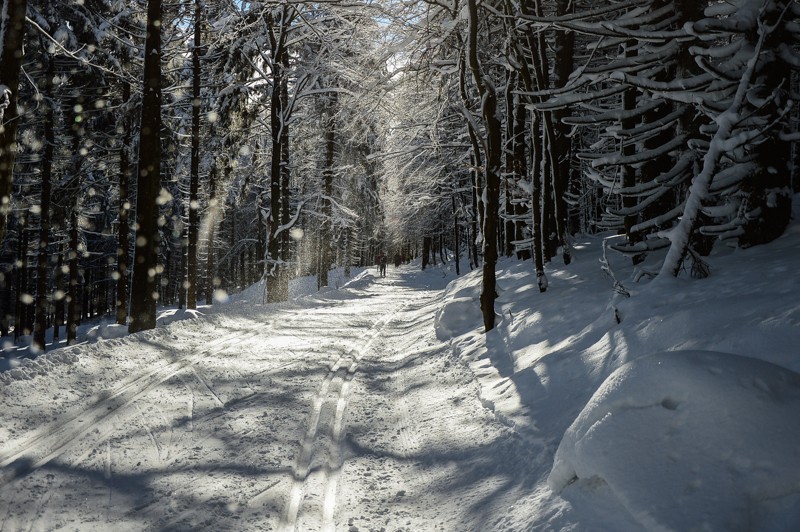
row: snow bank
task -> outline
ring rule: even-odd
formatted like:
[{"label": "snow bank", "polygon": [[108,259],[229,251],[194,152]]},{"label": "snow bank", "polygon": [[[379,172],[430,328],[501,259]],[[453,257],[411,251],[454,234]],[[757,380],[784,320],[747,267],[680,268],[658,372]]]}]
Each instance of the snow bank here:
[{"label": "snow bank", "polygon": [[446,300],[436,312],[434,324],[437,338],[441,341],[446,341],[452,338],[457,337],[482,327],[482,316],[478,301],[474,298],[470,297],[459,297],[452,299]]},{"label": "snow bank", "polygon": [[13,365],[6,371],[0,372],[0,384],[6,385],[13,381],[30,380],[38,376],[46,375],[54,368],[60,365],[73,364],[78,361],[78,353],[73,349],[63,349],[32,359],[17,359]]},{"label": "snow bank", "polygon": [[800,525],[800,375],[771,363],[736,355],[705,351],[663,352],[638,359],[619,368],[606,379],[564,435],[547,482],[551,489],[559,492],[577,480],[603,480],[627,510],[648,530],[675,530],[798,529]]},{"label": "snow bank", "polygon": [[480,278],[480,270],[475,270],[449,283],[442,297],[442,306],[436,311],[434,325],[437,337],[441,341],[447,341],[469,333],[480,334],[483,330],[483,319],[480,307],[480,295],[481,291]]},{"label": "snow bank", "polygon": [[[224,300],[215,301],[219,303],[225,303],[236,304],[246,302],[260,304],[264,302],[265,292],[265,281],[261,280],[246,288],[237,294],[228,294]],[[344,268],[338,267],[329,271],[329,285],[321,290],[325,292],[347,286],[353,281],[361,277],[367,269],[359,267],[350,267],[350,277],[346,276]],[[293,278],[289,283],[289,299],[291,300],[317,293],[317,279],[315,275]]]}]

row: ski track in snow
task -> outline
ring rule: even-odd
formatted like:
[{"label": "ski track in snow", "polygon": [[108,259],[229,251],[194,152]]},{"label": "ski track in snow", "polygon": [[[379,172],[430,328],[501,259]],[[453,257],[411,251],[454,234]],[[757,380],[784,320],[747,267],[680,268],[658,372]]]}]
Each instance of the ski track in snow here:
[{"label": "ski track in snow", "polygon": [[[0,531],[77,528],[94,532],[114,527],[127,530],[305,530],[457,529],[472,506],[482,504],[483,480],[466,475],[460,481],[477,488],[448,507],[452,495],[426,496],[426,486],[444,486],[449,478],[458,477],[459,452],[450,452],[452,444],[483,452],[510,432],[481,406],[473,376],[465,366],[454,361],[449,347],[434,339],[432,320],[440,290],[419,288],[410,270],[392,270],[387,278],[359,283],[349,291],[322,293],[297,303],[222,311],[216,325],[192,324],[177,327],[168,335],[174,346],[132,337],[123,343],[128,359],[134,361],[138,350],[147,349],[149,363],[113,382],[58,419],[46,416],[39,429],[29,430],[0,451]],[[217,329],[226,333],[203,344],[203,337]]]},{"label": "ski track in snow", "polygon": [[[102,398],[93,406],[76,417],[61,423],[59,426],[34,435],[17,445],[15,449],[0,454],[0,468],[5,470],[0,472],[0,488],[20,476],[25,475],[41,467],[60,455],[75,441],[92,432],[100,432],[97,428],[101,423],[119,411],[133,404],[137,399],[199,360],[203,358],[217,355],[222,351],[230,348],[231,343],[242,342],[246,339],[238,335],[228,337],[215,341],[213,345],[173,361],[167,361],[162,365],[142,375],[135,376],[115,390],[106,398]],[[255,336],[259,332],[254,328],[246,337]],[[16,463],[17,467],[9,467]],[[223,348],[217,348],[221,343]]]},{"label": "ski track in snow", "polygon": [[283,530],[292,531],[298,527],[298,515],[305,496],[308,491],[306,483],[310,481],[310,469],[314,451],[314,445],[320,432],[320,422],[324,408],[335,411],[328,432],[331,438],[331,447],[327,464],[320,472],[323,478],[322,522],[321,527],[324,531],[334,530],[334,515],[339,474],[344,458],[342,443],[345,410],[347,406],[350,386],[362,358],[376,338],[399,311],[395,311],[387,316],[372,323],[367,332],[356,341],[363,344],[340,356],[324,378],[316,395],[313,400],[313,406],[306,433],[301,445],[301,450],[293,470],[294,481],[284,517]]}]

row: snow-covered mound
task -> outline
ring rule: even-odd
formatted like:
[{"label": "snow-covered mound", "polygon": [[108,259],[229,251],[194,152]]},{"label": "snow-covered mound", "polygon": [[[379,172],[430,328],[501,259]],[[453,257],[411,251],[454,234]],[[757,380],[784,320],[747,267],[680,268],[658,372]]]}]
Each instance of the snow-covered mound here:
[{"label": "snow-covered mound", "polygon": [[800,374],[770,363],[747,357],[707,351],[664,352],[638,359],[619,368],[606,379],[565,434],[558,449],[548,483],[551,489],[558,492],[577,480],[604,481],[632,516],[648,530],[682,530],[690,523],[695,530],[800,530]]},{"label": "snow-covered mound", "polygon": [[159,312],[157,320],[157,326],[165,326],[180,321],[188,319],[194,319],[203,316],[203,313],[193,309],[176,309],[172,308]]},{"label": "snow-covered mound", "polygon": [[479,329],[482,325],[482,315],[477,298],[467,297],[459,297],[451,299],[445,301],[440,309],[436,312],[434,325],[437,337],[442,342],[474,330]]},{"label": "snow-covered mound", "polygon": [[86,336],[87,341],[94,341],[106,339],[122,338],[128,334],[127,326],[114,323],[104,323],[91,328],[87,331]]}]

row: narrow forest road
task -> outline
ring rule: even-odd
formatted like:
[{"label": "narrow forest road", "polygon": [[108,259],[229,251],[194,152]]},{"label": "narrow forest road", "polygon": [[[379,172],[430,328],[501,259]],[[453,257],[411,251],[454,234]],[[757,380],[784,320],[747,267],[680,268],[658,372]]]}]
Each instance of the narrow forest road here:
[{"label": "narrow forest road", "polygon": [[482,405],[473,373],[435,336],[433,321],[443,283],[440,272],[418,272],[404,266],[380,279],[372,270],[343,288],[277,306],[230,304],[205,319],[183,321],[156,331],[68,350],[32,380],[11,380],[0,387],[0,531],[31,530],[481,530],[506,528],[506,510],[529,491],[534,480],[526,475],[535,461],[535,449]]}]

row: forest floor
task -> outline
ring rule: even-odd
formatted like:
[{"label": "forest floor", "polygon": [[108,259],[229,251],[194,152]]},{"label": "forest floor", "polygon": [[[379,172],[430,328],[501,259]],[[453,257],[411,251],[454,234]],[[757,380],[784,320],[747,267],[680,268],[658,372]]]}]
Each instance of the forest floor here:
[{"label": "forest floor", "polygon": [[284,304],[265,306],[241,301],[203,319],[180,321],[164,329],[70,349],[69,356],[53,354],[44,375],[3,383],[0,464],[0,530],[107,529],[208,530],[357,530],[447,530],[484,528],[518,497],[532,449],[481,405],[473,374],[435,334],[431,325],[446,281],[438,271],[421,274],[404,265],[381,279],[369,271],[343,289]]},{"label": "forest floor", "polygon": [[231,530],[461,531],[505,530],[800,530],[800,275],[800,195],[795,196],[795,219],[782,237],[767,245],[740,250],[719,246],[709,258],[710,278],[649,279],[659,256],[635,268],[626,258],[609,254],[607,264],[628,295],[623,295],[600,267],[606,235],[575,237],[571,265],[548,264],[549,290],[540,294],[529,261],[503,260],[498,271],[497,328],[484,335],[479,308],[480,270],[458,276],[441,264],[420,272],[418,263],[391,268],[384,279],[373,269],[331,281],[336,288],[317,293],[314,279],[298,279],[291,302],[264,306],[259,285],[199,312],[164,310],[157,329],[131,335],[107,325],[85,332],[86,342],[29,359],[4,358],[0,367],[0,532],[40,530]]}]

